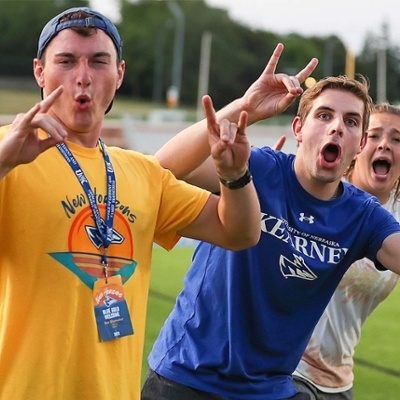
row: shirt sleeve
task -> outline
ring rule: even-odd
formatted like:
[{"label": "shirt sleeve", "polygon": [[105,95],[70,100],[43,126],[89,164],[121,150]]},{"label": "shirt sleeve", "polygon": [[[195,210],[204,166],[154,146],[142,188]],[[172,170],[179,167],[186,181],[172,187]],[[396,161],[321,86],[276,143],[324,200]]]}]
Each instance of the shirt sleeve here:
[{"label": "shirt sleeve", "polygon": [[383,208],[380,204],[376,204],[376,206],[373,212],[370,217],[371,225],[370,224],[371,229],[370,242],[367,251],[366,257],[375,263],[378,269],[381,270],[385,268],[378,261],[376,256],[381,247],[384,240],[389,236],[394,233],[400,232],[400,224],[393,216],[390,212]]},{"label": "shirt sleeve", "polygon": [[162,168],[161,176],[162,192],[154,239],[156,243],[168,250],[171,250],[179,240],[180,236],[176,232],[187,226],[195,220],[201,212],[209,198],[210,192],[176,179],[170,171]]}]

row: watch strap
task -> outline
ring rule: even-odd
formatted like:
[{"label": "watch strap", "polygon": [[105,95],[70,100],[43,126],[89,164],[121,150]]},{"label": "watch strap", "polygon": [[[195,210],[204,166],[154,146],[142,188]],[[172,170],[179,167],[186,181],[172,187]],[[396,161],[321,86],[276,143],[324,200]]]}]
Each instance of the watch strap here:
[{"label": "watch strap", "polygon": [[219,178],[221,184],[230,189],[234,190],[242,188],[252,181],[252,176],[249,170],[250,169],[247,169],[244,175],[240,178],[236,180],[232,181],[224,179],[220,177]]}]

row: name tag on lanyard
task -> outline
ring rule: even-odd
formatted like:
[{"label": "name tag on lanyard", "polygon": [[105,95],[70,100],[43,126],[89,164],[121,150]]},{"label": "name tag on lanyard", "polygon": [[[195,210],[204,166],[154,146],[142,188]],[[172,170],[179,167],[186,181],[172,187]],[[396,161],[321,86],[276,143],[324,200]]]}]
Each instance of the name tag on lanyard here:
[{"label": "name tag on lanyard", "polygon": [[99,279],[95,282],[93,292],[94,305],[96,321],[101,341],[106,341],[134,334],[133,329],[129,314],[128,308],[126,302],[121,277],[120,275],[115,275],[105,279]]}]

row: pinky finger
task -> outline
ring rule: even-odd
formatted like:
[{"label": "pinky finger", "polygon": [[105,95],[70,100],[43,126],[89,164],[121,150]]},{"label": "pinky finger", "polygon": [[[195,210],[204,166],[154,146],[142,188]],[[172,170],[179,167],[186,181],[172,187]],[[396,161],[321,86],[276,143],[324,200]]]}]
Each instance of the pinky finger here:
[{"label": "pinky finger", "polygon": [[50,136],[44,139],[39,142],[39,150],[41,154],[43,152],[54,146],[62,141],[63,140],[58,140],[55,138]]},{"label": "pinky finger", "polygon": [[238,126],[238,134],[242,134],[245,135],[245,130],[247,126],[248,120],[248,114],[246,111],[242,111],[239,117]]},{"label": "pinky finger", "polygon": [[278,150],[278,151],[282,149],[286,141],[286,137],[284,134],[283,137],[282,135],[274,145],[273,148],[274,150]]}]

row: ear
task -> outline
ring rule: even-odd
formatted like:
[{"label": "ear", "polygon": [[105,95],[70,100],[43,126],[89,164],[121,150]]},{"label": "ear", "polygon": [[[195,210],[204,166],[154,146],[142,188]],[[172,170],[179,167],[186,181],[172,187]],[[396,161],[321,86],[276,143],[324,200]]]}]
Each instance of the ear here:
[{"label": "ear", "polygon": [[125,69],[125,61],[123,60],[119,63],[118,68],[118,77],[116,90],[118,90],[120,87],[122,83],[124,77]]},{"label": "ear", "polygon": [[45,83],[44,82],[44,68],[41,61],[39,59],[35,58],[33,62],[33,66],[34,74],[36,81],[38,84],[40,88],[44,88]]},{"label": "ear", "polygon": [[365,146],[366,145],[368,132],[364,132],[364,133],[361,140],[360,145],[359,152],[358,150],[357,154],[361,153],[361,152]]},{"label": "ear", "polygon": [[302,141],[302,130],[301,132],[302,127],[300,119],[300,117],[296,116],[293,121],[292,124],[292,132],[294,137],[298,143]]}]

